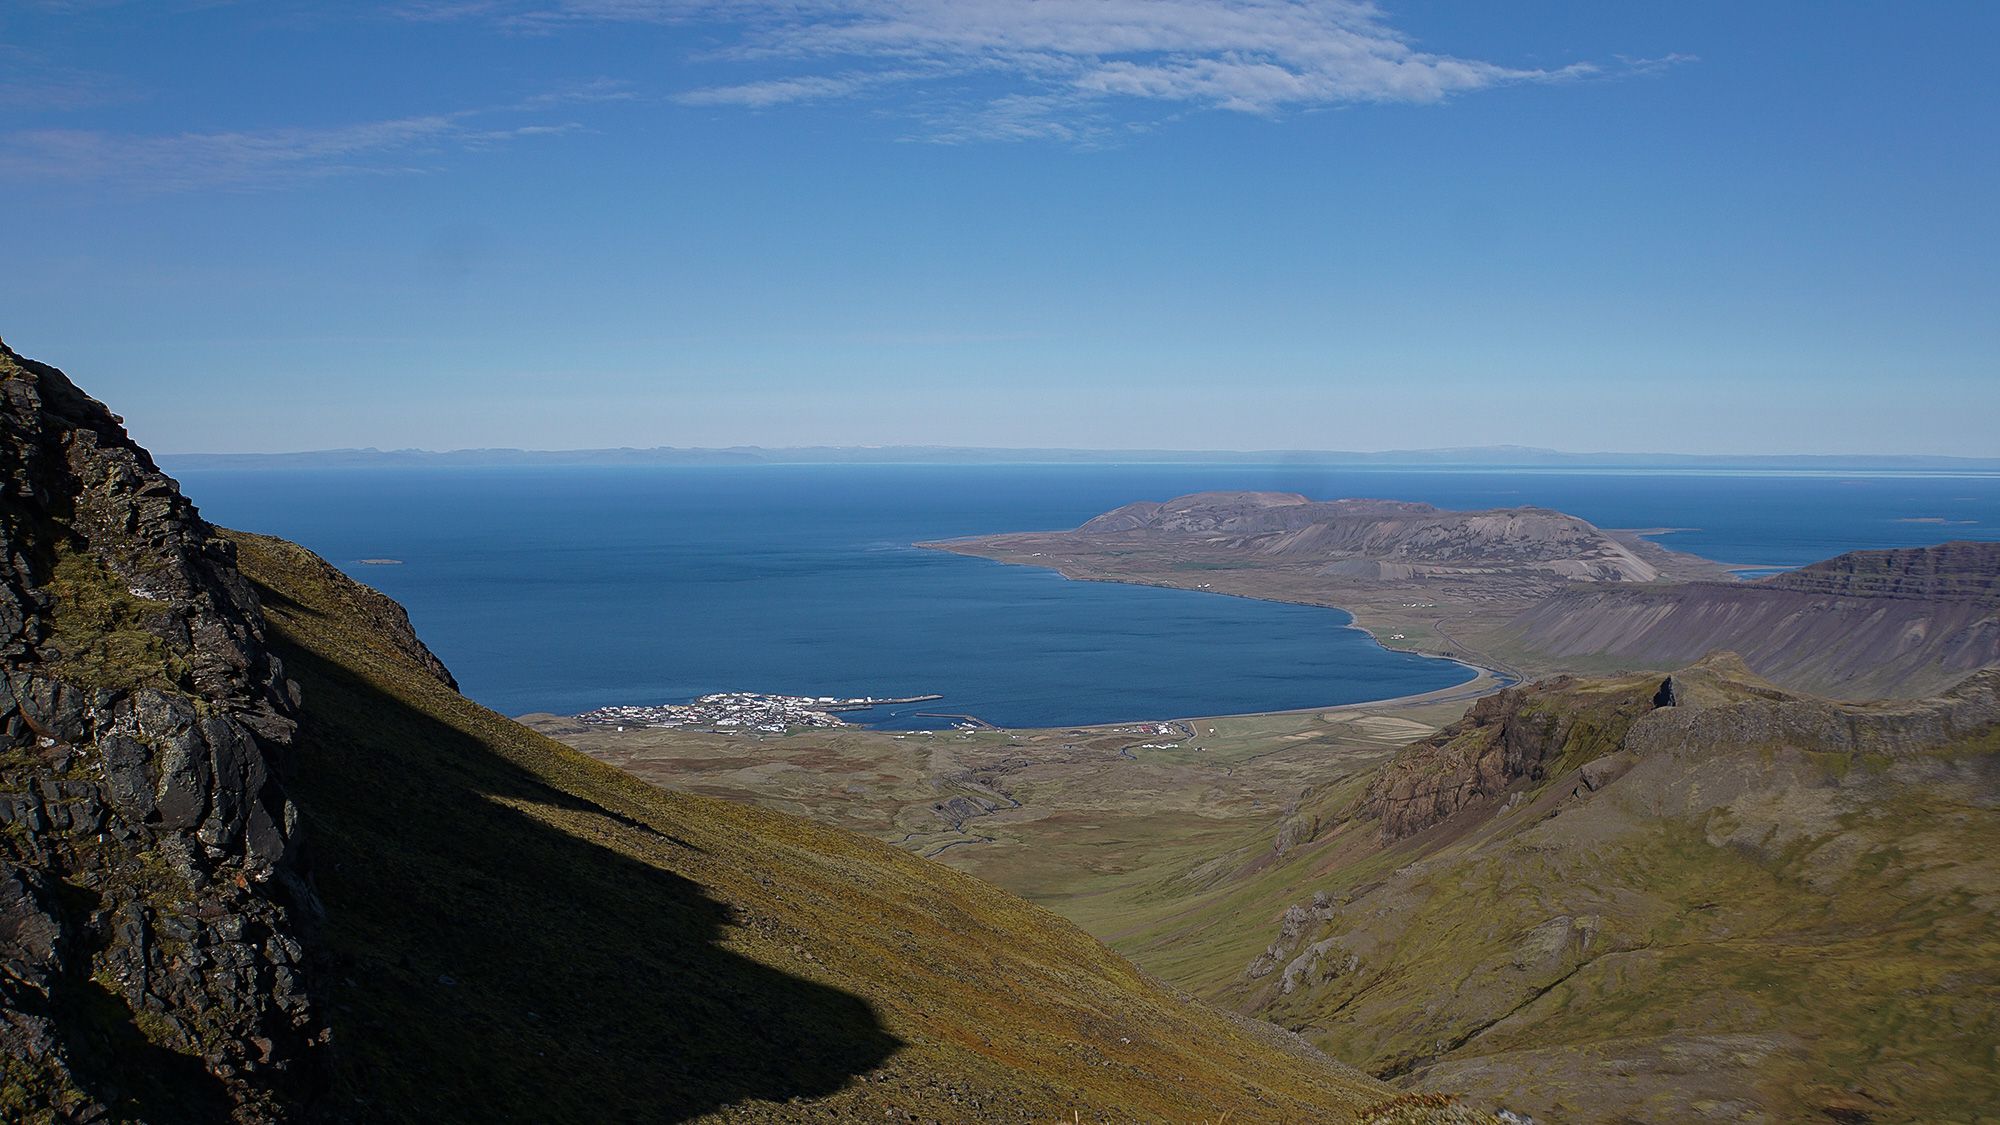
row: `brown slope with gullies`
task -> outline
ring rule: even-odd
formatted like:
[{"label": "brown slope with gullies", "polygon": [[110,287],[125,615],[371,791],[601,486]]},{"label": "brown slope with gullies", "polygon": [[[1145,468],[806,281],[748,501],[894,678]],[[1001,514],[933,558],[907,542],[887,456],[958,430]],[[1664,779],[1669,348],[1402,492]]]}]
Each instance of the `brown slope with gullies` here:
[{"label": "brown slope with gullies", "polygon": [[0,1117],[15,1121],[137,1119],[161,1122],[284,1119],[320,1085],[324,1014],[303,942],[315,903],[294,857],[293,808],[272,778],[292,739],[297,708],[248,584],[235,571],[233,545],[213,532],[108,411],[55,370],[0,348],[0,736]]},{"label": "brown slope with gullies", "polygon": [[1415,1101],[1372,1114],[1396,1093],[1271,1027],[1206,1008],[1142,973],[1062,919],[976,880],[859,836],[741,805],[652,788],[465,700],[394,603],[289,542],[210,529],[106,413],[55,372],[6,355],[0,470],[5,472],[6,751],[0,758],[0,1116],[10,1121],[555,1122],[725,1120],[1490,1121]]},{"label": "brown slope with gullies", "polygon": [[1447,1087],[1558,1120],[1975,1121],[2000,1099],[2000,671],[1981,672],[1932,700],[1859,705],[1791,695],[1754,676],[1733,656],[1717,656],[1667,678],[1561,679],[1507,692],[1399,756],[1364,789],[1303,802],[1320,828],[1281,857],[1291,876],[1258,874],[1263,900],[1290,895],[1269,947],[1237,979],[1208,987],[1401,1084]]},{"label": "brown slope with gullies", "polygon": [[1854,698],[1913,696],[1936,690],[1977,669],[2000,663],[2000,543],[1957,542],[1930,548],[1855,552],[1749,584],[1692,583],[1668,588],[1614,590],[1600,588],[1567,590],[1528,610],[1499,632],[1509,650],[1533,653],[1534,661],[1670,668],[1716,648],[1733,648],[1759,673],[1792,688]]}]

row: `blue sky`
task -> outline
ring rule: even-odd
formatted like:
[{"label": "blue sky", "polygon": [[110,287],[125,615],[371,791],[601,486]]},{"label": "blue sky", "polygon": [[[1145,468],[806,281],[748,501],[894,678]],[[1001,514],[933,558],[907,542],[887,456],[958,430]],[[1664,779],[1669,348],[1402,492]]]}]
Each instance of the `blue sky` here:
[{"label": "blue sky", "polygon": [[1626,451],[2000,454],[2000,69],[1990,63],[2000,12],[1995,4],[1489,4],[1138,0],[393,0],[383,3],[7,0],[0,15],[0,333],[17,351],[61,365],[162,452],[390,447],[832,444],[1375,449],[1506,443]]}]

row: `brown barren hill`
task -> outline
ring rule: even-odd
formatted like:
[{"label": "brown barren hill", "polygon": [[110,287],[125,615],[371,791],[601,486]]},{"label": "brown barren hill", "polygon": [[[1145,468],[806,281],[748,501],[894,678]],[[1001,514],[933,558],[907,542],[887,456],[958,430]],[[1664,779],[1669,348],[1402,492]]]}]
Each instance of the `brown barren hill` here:
[{"label": "brown barren hill", "polygon": [[1313,561],[1331,573],[1354,577],[1407,578],[1425,573],[1519,571],[1550,576],[1645,582],[1660,578],[1660,571],[1630,548],[1583,520],[1552,510],[1529,507],[1468,512],[1442,510],[1424,503],[1366,499],[1312,501],[1298,494],[1265,492],[1203,492],[1163,502],[1132,504],[1087,521],[1073,534],[1083,538],[1186,539],[1207,546],[1246,551],[1265,558]]}]

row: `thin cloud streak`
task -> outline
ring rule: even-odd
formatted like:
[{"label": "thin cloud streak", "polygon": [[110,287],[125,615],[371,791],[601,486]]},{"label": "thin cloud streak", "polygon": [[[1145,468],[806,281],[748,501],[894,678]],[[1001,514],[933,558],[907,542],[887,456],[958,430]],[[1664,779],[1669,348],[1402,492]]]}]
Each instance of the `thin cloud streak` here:
[{"label": "thin cloud streak", "polygon": [[864,73],[851,72],[834,75],[792,77],[726,86],[709,87],[685,92],[675,96],[674,100],[682,104],[700,106],[730,105],[751,108],[763,108],[796,103],[852,97],[866,90],[909,80],[915,76],[913,72]]},{"label": "thin cloud streak", "polygon": [[[920,118],[935,140],[1051,138],[1076,141],[1103,136],[1109,116],[1142,114],[1147,104],[1259,114],[1365,103],[1434,104],[1457,95],[1512,84],[1564,82],[1604,73],[1589,61],[1553,68],[1524,68],[1421,50],[1365,0],[859,0],[476,0],[472,3],[425,3],[407,10],[420,18],[485,18],[515,29],[546,33],[584,23],[695,24],[734,30],[736,41],[708,54],[710,60],[768,68],[788,64],[807,72],[693,89],[677,96],[683,104],[759,107],[860,98],[893,86],[949,87]],[[1623,63],[1621,69],[1650,73],[1686,60],[1672,56]],[[1008,88],[970,95],[957,88],[968,78]]]},{"label": "thin cloud streak", "polygon": [[630,82],[609,78],[598,78],[589,81],[533,95],[522,100],[512,107],[516,110],[529,112],[567,106],[639,101],[640,95]]},{"label": "thin cloud streak", "polygon": [[116,80],[95,72],[59,66],[35,53],[13,45],[0,43],[0,109],[25,112],[70,112],[104,105],[127,99],[129,95]]},{"label": "thin cloud streak", "polygon": [[519,139],[567,133],[581,127],[573,123],[477,128],[470,123],[478,114],[462,112],[416,116],[322,128],[285,128],[251,131],[141,135],[72,129],[23,130],[0,135],[0,178],[115,184],[135,190],[169,192],[210,189],[251,189],[333,175],[406,173],[424,170],[424,161],[446,152],[486,149]]}]

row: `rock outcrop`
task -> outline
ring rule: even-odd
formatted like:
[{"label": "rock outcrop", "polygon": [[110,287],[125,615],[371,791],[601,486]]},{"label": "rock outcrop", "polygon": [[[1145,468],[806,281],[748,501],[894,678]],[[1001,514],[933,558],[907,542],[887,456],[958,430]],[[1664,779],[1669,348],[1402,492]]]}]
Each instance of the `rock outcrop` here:
[{"label": "rock outcrop", "polygon": [[0,1115],[13,1119],[282,1120],[295,1116],[318,1083],[323,1035],[301,929],[315,907],[296,860],[292,810],[273,775],[294,730],[296,701],[279,661],[267,650],[257,598],[234,566],[234,554],[108,411],[53,368],[21,358],[0,343],[0,797]]},{"label": "rock outcrop", "polygon": [[1693,758],[1748,746],[1807,748],[1821,754],[1893,756],[1965,740],[2000,723],[2000,669],[1979,672],[1932,700],[1862,706],[1788,694],[1756,676],[1736,653],[1718,652],[1660,681],[1642,677],[1588,680],[1565,676],[1505,690],[1476,701],[1461,720],[1402,750],[1371,782],[1362,811],[1379,822],[1382,841],[1400,840],[1448,820],[1460,812],[1575,769],[1582,790],[1598,791],[1637,761],[1657,754]]},{"label": "rock outcrop", "polygon": [[1370,784],[1364,809],[1380,822],[1380,836],[1386,841],[1405,838],[1446,820],[1467,807],[1499,798],[1518,782],[1535,782],[1563,768],[1576,768],[1617,750],[1636,718],[1674,699],[1671,682],[1632,685],[1613,692],[1579,692],[1576,678],[1562,677],[1509,689],[1476,700],[1463,718],[1399,753]]}]

